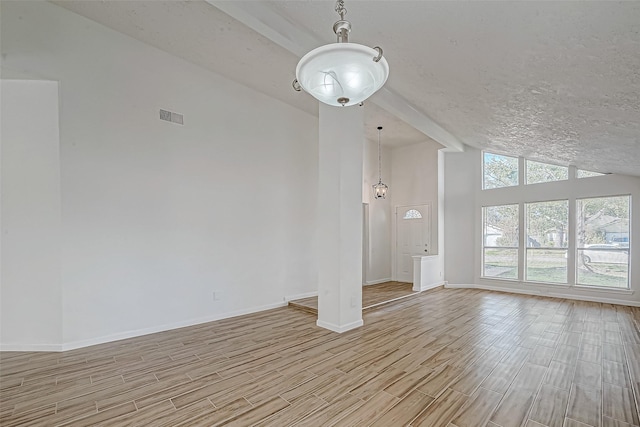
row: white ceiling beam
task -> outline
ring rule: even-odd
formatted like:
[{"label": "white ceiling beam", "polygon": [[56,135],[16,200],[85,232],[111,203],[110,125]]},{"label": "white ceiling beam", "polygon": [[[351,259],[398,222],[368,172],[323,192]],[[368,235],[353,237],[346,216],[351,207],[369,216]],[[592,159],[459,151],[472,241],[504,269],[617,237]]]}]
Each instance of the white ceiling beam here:
[{"label": "white ceiling beam", "polygon": [[450,151],[460,152],[464,150],[464,144],[454,136],[435,122],[429,117],[420,111],[405,99],[384,85],[379,91],[375,93],[373,99],[367,102],[373,102],[380,107],[389,112],[445,147]]},{"label": "white ceiling beam", "polygon": [[[326,43],[318,39],[306,30],[277,13],[268,2],[251,2],[220,0],[204,0],[268,39],[291,52],[301,57],[311,50]],[[464,144],[442,127],[399,95],[384,87],[375,94],[374,99],[366,102],[373,102],[382,108],[442,145],[452,151],[464,151]]]},{"label": "white ceiling beam", "polygon": [[255,1],[253,2],[218,0],[204,0],[208,3],[214,6],[233,18],[280,46],[300,57],[307,53],[311,49],[324,44],[307,31],[300,27],[295,23],[288,20],[278,13],[266,2]]}]

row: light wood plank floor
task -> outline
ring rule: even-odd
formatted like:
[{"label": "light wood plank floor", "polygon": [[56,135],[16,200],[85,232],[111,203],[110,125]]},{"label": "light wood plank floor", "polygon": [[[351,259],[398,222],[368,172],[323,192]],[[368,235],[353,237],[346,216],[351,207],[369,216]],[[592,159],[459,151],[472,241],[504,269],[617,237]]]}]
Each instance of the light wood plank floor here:
[{"label": "light wood plank floor", "polygon": [[[392,281],[374,285],[363,286],[362,297],[362,303],[363,311],[365,311],[379,307],[382,305],[409,297],[416,296],[420,293],[412,291],[413,286],[411,283]],[[302,299],[290,301],[289,304],[291,307],[300,309],[317,315],[318,307],[318,297],[310,297]]]},{"label": "light wood plank floor", "polygon": [[0,353],[0,425],[5,426],[110,426],[134,425],[155,426],[369,426],[430,426],[620,427],[640,425],[637,406],[640,386],[640,308],[473,290],[437,289],[367,312],[364,327],[340,335],[315,327],[315,317],[302,311],[284,308],[62,353]]}]

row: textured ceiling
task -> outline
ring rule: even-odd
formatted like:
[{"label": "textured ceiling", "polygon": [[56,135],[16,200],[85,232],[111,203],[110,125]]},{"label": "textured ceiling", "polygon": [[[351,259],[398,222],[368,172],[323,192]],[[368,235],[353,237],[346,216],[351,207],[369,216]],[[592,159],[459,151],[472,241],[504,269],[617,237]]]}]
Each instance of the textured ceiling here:
[{"label": "textured ceiling", "polygon": [[[348,17],[353,26],[351,41],[371,45],[382,45],[392,72],[386,86],[465,144],[476,147],[604,172],[616,172],[640,176],[640,2],[501,2],[361,1],[347,0]],[[200,1],[150,2],[139,1],[95,2],[62,1],[58,4],[124,33],[247,85],[315,115],[318,108],[308,94],[291,92],[290,86],[298,56],[250,29],[209,4]],[[261,1],[241,3],[267,6],[283,18],[284,22],[308,32],[311,37],[326,43],[335,42],[331,27],[336,18],[332,1]],[[400,145],[424,141],[427,137],[375,105],[375,95],[366,106],[368,136],[374,139],[377,124],[385,126],[383,145]]]}]

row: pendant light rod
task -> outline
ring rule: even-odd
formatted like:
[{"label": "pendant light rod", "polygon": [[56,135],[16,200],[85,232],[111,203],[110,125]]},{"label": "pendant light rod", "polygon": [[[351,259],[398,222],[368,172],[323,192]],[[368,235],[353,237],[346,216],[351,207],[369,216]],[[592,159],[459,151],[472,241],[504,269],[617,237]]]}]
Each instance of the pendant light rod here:
[{"label": "pendant light rod", "polygon": [[337,0],[336,3],[335,10],[340,16],[340,20],[334,23],[333,29],[337,37],[337,43],[347,43],[348,41],[349,34],[351,30],[351,23],[343,18],[347,14],[347,10],[344,6],[344,0]]},{"label": "pendant light rod", "polygon": [[378,158],[379,176],[379,180],[377,184],[373,185],[374,198],[376,199],[385,198],[388,190],[388,186],[382,182],[381,177],[381,145],[380,134],[383,127],[378,125]]},{"label": "pendant light rod", "polygon": [[344,6],[344,0],[337,0],[336,3],[335,10],[340,16],[341,20],[345,20],[344,19],[345,14],[346,16],[347,10]]},{"label": "pendant light rod", "polygon": [[379,126],[377,127],[378,131],[378,152],[379,176],[379,183],[381,183],[381,148],[380,137],[380,133],[383,128],[382,126]]}]

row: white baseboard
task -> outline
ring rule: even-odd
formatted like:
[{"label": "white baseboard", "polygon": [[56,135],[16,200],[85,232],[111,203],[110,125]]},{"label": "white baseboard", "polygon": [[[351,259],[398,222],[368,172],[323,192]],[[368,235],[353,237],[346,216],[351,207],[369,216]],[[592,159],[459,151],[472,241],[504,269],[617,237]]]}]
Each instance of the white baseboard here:
[{"label": "white baseboard", "polygon": [[445,281],[441,281],[430,284],[422,286],[418,289],[415,288],[415,286],[411,289],[415,292],[421,292],[439,287],[447,284],[447,282]]},{"label": "white baseboard", "polygon": [[310,292],[299,294],[284,297],[284,301],[287,302],[295,300],[313,297],[317,297],[318,296],[318,292],[316,291],[312,291],[314,292]]},{"label": "white baseboard", "polygon": [[316,322],[317,326],[330,330],[334,332],[341,333],[360,327],[364,324],[362,319],[345,325],[340,326],[325,322],[318,319]]},{"label": "white baseboard", "polygon": [[279,302],[261,306],[249,308],[241,310],[186,320],[169,324],[122,332],[94,338],[69,342],[58,345],[54,344],[38,345],[40,344],[0,344],[0,351],[66,351],[130,338],[186,327],[239,316],[287,306],[287,302]]},{"label": "white baseboard", "polygon": [[446,285],[445,283],[445,288],[450,289],[475,289],[477,285],[473,284],[453,284],[447,283]]},{"label": "white baseboard", "polygon": [[62,345],[58,344],[0,344],[0,351],[3,352],[58,352],[62,351]]},{"label": "white baseboard", "polygon": [[640,302],[603,297],[595,295],[593,296],[551,292],[547,291],[543,292],[539,290],[506,288],[498,286],[479,284],[450,284],[446,283],[445,288],[452,289],[478,289],[520,294],[549,297],[601,303],[640,307]]},{"label": "white baseboard", "polygon": [[383,278],[385,279],[381,279],[372,281],[365,281],[365,283],[363,283],[363,286],[367,286],[379,284],[392,281],[392,279],[390,278]]},{"label": "white baseboard", "polygon": [[144,335],[196,325],[258,312],[286,306],[287,304],[283,302],[279,302],[246,309],[193,319],[155,327],[147,328],[119,333],[87,340],[83,340],[62,344],[62,350],[66,351],[85,347]]}]

